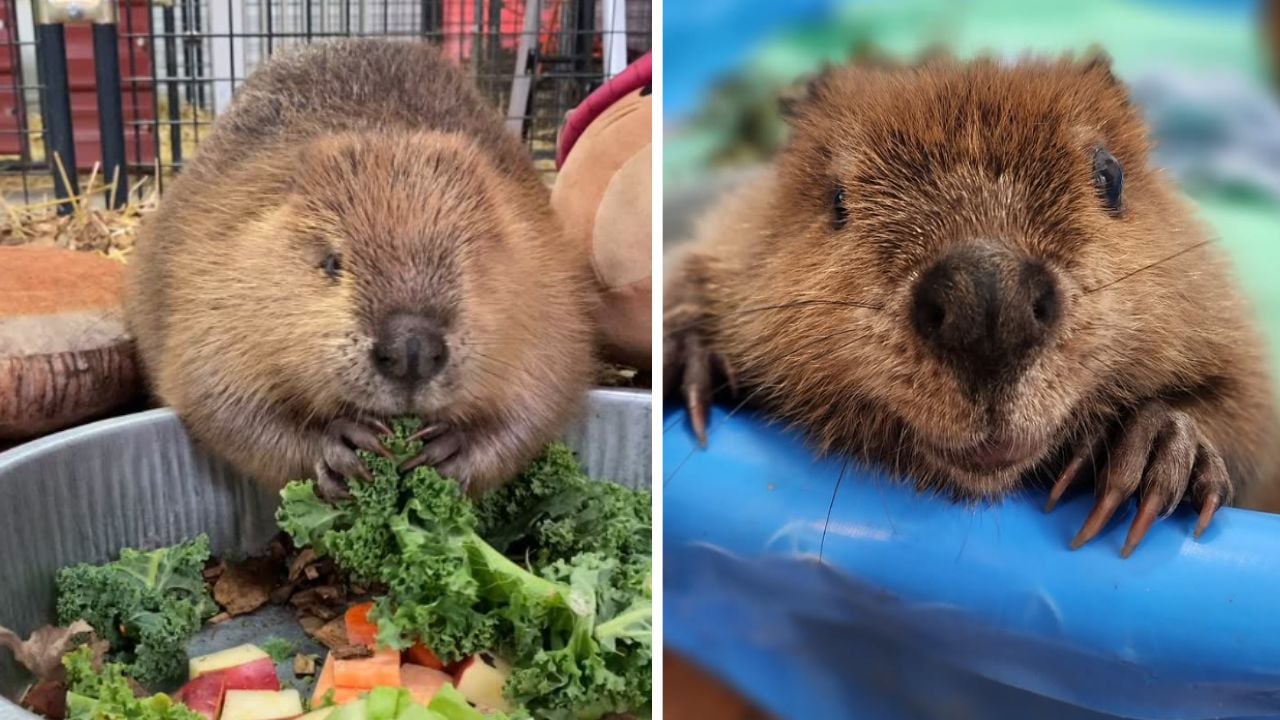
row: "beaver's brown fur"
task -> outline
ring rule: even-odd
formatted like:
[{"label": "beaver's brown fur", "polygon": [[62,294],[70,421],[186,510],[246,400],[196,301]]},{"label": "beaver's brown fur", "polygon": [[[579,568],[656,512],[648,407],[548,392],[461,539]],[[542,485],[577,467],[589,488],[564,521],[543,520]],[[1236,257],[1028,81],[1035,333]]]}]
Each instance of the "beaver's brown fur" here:
[{"label": "beaver's brown fur", "polygon": [[[351,39],[311,46],[273,58],[246,81],[232,105],[143,227],[132,264],[128,303],[131,328],[158,398],[177,409],[195,437],[248,473],[274,485],[316,471],[327,481],[359,470],[353,447],[378,448],[371,427],[400,414],[422,415],[434,432],[422,459],[482,491],[508,478],[561,430],[592,376],[586,303],[588,258],[563,239],[544,186],[526,152],[462,74],[426,44]],[[376,371],[371,353],[380,328],[397,312],[438,325],[449,355],[436,376],[415,386],[389,381]]]},{"label": "beaver's brown fur", "polygon": [[[1267,494],[1277,486],[1273,395],[1258,334],[1224,257],[1169,179],[1149,165],[1145,127],[1104,57],[1017,62],[932,60],[916,68],[880,70],[846,67],[824,73],[794,109],[791,139],[768,173],[714,208],[668,274],[665,320],[668,386],[681,385],[700,425],[715,369],[728,369],[749,402],[803,429],[819,450],[865,458],[960,498],[999,497],[1041,469],[1060,474],[1052,499],[1096,462],[1099,504],[1074,544],[1094,536],[1122,500],[1137,494],[1144,505],[1124,551],[1131,551],[1150,523],[1186,497],[1205,509],[1200,528],[1232,496],[1251,505],[1277,507]],[[917,326],[920,289],[932,267],[957,256],[986,267],[1003,304],[971,342],[969,361],[994,336],[1011,337],[1019,359],[999,374],[940,352]],[[1113,210],[1101,198],[1092,161],[1102,147],[1123,167],[1122,205]],[[1028,283],[1039,284],[1051,304],[1013,307]],[[947,286],[957,304],[974,303],[984,288]],[[1016,343],[1034,325],[1033,342]],[[952,311],[944,302],[932,322]],[[1044,275],[1028,281],[1019,268]]]}]

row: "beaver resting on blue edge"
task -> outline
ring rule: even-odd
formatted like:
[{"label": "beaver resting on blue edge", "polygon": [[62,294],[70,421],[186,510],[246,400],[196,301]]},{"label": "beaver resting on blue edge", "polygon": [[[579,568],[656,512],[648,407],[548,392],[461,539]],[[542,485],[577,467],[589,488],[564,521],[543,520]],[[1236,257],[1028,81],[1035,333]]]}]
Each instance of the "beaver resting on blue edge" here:
[{"label": "beaver resting on blue edge", "polygon": [[1219,507],[1240,499],[1256,507],[1276,508],[1277,462],[1273,395],[1259,336],[1225,258],[1169,179],[1149,165],[1147,132],[1105,56],[1005,63],[936,58],[909,69],[840,68],[823,73],[791,110],[792,137],[768,173],[710,210],[696,239],[670,267],[664,320],[667,388],[682,388],[695,430],[705,443],[706,412],[719,375],[741,398],[804,430],[818,450],[871,461],[959,499],[996,498],[1042,472],[1054,477],[1050,508],[1070,485],[1093,479],[1098,500],[1071,547],[1093,539],[1125,500],[1137,495],[1140,507],[1123,548],[1127,557],[1152,524],[1185,500],[1200,509],[1197,537]]}]

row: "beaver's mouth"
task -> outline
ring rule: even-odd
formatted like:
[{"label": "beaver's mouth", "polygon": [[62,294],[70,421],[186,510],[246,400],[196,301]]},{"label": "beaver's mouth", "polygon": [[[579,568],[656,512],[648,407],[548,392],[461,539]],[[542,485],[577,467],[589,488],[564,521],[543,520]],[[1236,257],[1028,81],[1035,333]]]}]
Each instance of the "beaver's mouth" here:
[{"label": "beaver's mouth", "polygon": [[994,434],[978,443],[960,448],[943,448],[934,446],[929,448],[936,461],[945,466],[953,467],[968,473],[979,474],[991,474],[1016,469],[1021,469],[1038,460],[1043,453],[1045,443],[1039,439],[1021,435],[1017,436]]}]

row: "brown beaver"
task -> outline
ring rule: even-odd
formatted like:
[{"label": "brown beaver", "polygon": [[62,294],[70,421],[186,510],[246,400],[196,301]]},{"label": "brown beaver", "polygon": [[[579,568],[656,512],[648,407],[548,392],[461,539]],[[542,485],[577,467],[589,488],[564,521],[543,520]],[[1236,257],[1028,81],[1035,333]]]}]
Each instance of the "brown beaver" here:
[{"label": "brown beaver", "polygon": [[747,401],[802,429],[820,452],[850,453],[961,499],[996,498],[1043,471],[1055,478],[1049,509],[1069,486],[1094,475],[1097,502],[1071,547],[1094,538],[1123,501],[1136,494],[1140,505],[1123,550],[1127,557],[1153,522],[1187,499],[1200,509],[1197,537],[1219,507],[1238,499],[1264,507],[1277,479],[1273,395],[1260,340],[1226,261],[1171,182],[1149,164],[1145,127],[1104,55],[1007,63],[936,58],[911,69],[842,68],[825,72],[791,108],[791,138],[768,172],[714,208],[669,272],[664,323],[667,387],[682,386],[695,430],[704,443],[707,408],[718,374],[745,388]]},{"label": "brown beaver", "polygon": [[240,469],[274,485],[315,470],[325,493],[341,493],[341,478],[364,473],[354,448],[381,450],[377,437],[389,417],[414,413],[426,421],[427,448],[412,463],[430,463],[480,493],[512,475],[562,429],[591,377],[587,259],[581,249],[563,239],[545,188],[521,142],[505,132],[500,118],[459,71],[427,44],[347,39],[308,47],[272,58],[245,82],[231,106],[141,230],[129,284],[129,323],[156,394],[179,413],[195,436]]}]

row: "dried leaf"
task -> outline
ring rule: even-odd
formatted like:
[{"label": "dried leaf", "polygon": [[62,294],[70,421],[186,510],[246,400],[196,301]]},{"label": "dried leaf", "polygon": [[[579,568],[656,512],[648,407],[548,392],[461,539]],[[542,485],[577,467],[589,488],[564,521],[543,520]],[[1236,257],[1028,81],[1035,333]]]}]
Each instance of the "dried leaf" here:
[{"label": "dried leaf", "polygon": [[215,583],[213,592],[215,600],[232,617],[253,612],[269,602],[271,593],[274,588],[274,578],[270,568],[264,562],[252,560],[242,564],[228,566]]},{"label": "dried leaf", "polygon": [[221,624],[227,621],[232,617],[228,612],[222,612],[215,615],[208,620],[206,624],[213,625]]},{"label": "dried leaf", "polygon": [[33,712],[50,720],[63,720],[66,716],[67,709],[66,702],[67,689],[64,680],[42,680],[31,687],[22,698],[20,704]]},{"label": "dried leaf", "polygon": [[46,626],[35,630],[25,642],[15,632],[0,626],[0,646],[8,647],[13,653],[16,660],[40,680],[61,678],[62,658],[73,646],[73,639],[79,636],[93,633],[93,628],[86,622],[79,620],[66,627]]},{"label": "dried leaf", "polygon": [[225,570],[225,564],[220,560],[215,563],[207,567],[203,571],[203,577],[207,580],[216,580],[222,575]]}]

